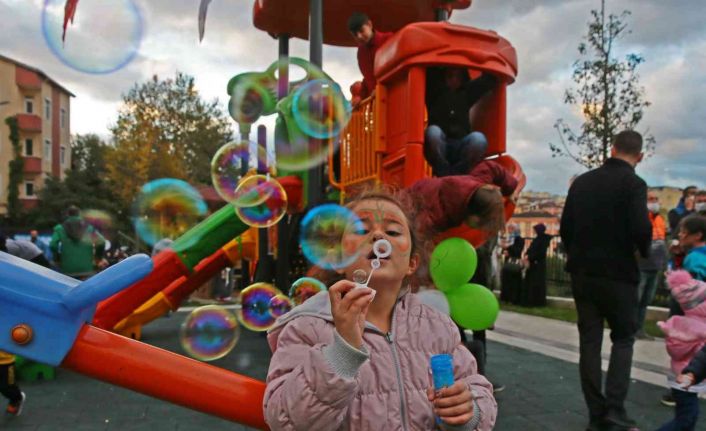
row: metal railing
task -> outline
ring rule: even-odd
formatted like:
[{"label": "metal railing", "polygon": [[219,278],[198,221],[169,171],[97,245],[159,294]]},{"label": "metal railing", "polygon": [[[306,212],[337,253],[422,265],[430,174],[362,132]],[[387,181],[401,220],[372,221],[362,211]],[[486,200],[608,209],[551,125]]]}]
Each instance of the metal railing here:
[{"label": "metal railing", "polygon": [[[353,112],[346,128],[342,131],[337,154],[331,146],[329,153],[329,181],[335,187],[344,191],[352,186],[370,181],[378,181],[380,161],[380,155],[376,152],[375,139],[375,97],[370,97],[362,102]],[[338,178],[336,178],[334,165],[339,163]]]},{"label": "metal railing", "polygon": [[[571,281],[569,273],[565,271],[566,259],[566,255],[559,236],[553,236],[547,251],[546,269],[547,295],[550,296],[567,297],[568,298],[572,297],[571,286]],[[664,273],[661,272],[658,279],[658,283],[655,297],[651,305],[667,307],[669,303],[670,293],[665,281]],[[524,238],[526,250],[534,238]]]}]

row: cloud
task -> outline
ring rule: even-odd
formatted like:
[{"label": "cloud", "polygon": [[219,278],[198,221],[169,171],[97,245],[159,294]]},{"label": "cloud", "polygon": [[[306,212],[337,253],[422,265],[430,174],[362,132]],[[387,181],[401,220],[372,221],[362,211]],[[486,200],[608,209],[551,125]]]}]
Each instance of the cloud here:
[{"label": "cloud", "polygon": [[[54,57],[44,42],[40,26],[41,0],[0,0],[0,16],[4,17],[2,54],[38,67],[78,95],[72,103],[72,129],[82,133],[91,131],[103,134],[115,119],[122,95],[136,83],[148,79],[154,74],[167,78],[179,70],[196,77],[196,86],[205,98],[226,101],[225,86],[231,76],[245,71],[264,70],[277,56],[278,42],[252,26],[252,0],[227,1],[215,0],[210,4],[204,40],[199,45],[197,27],[198,2],[194,0],[136,0],[146,24],[139,55],[127,67],[108,75],[87,75],[68,68]],[[559,193],[565,191],[570,177],[584,169],[569,159],[551,157],[548,142],[558,142],[553,125],[558,117],[578,125],[581,119],[575,107],[563,105],[563,92],[571,83],[571,65],[577,58],[577,45],[585,35],[591,9],[600,7],[599,0],[475,0],[470,9],[453,13],[452,22],[495,30],[515,46],[519,60],[519,77],[508,91],[508,150],[522,164],[528,175],[528,188]],[[703,126],[706,108],[702,100],[706,90],[706,29],[706,11],[701,0],[613,0],[607,3],[611,12],[618,13],[625,9],[633,10],[627,21],[632,31],[618,44],[617,53],[639,52],[647,59],[640,68],[641,82],[652,105],[647,110],[640,130],[648,129],[657,139],[657,153],[640,165],[637,171],[652,185],[703,183],[703,168],[706,163],[706,131]],[[326,46],[323,54],[326,71],[348,92],[349,85],[360,78],[354,49]],[[291,40],[290,55],[308,58],[308,41]]]}]

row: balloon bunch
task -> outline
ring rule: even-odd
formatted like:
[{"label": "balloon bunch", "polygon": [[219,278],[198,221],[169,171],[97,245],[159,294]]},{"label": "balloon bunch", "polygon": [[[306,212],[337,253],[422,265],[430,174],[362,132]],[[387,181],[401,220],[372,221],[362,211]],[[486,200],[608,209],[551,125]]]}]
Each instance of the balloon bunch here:
[{"label": "balloon bunch", "polygon": [[496,320],[499,310],[498,300],[490,290],[481,285],[468,282],[475,273],[477,266],[477,253],[471,244],[460,238],[449,238],[438,244],[432,253],[430,264],[430,271],[432,279],[437,288],[445,295],[449,305],[451,318],[463,328],[473,330],[482,330],[490,328]]}]

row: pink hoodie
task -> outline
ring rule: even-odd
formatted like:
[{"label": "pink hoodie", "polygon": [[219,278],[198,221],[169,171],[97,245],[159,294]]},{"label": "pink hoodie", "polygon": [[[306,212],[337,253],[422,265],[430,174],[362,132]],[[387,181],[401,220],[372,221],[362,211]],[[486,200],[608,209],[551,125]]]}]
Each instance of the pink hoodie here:
[{"label": "pink hoodie", "polygon": [[269,368],[264,405],[266,423],[274,430],[427,430],[436,429],[432,406],[425,393],[430,385],[429,360],[432,355],[446,353],[453,355],[455,381],[462,380],[468,385],[474,397],[474,417],[467,424],[454,427],[443,424],[442,430],[491,430],[495,423],[497,408],[490,383],[476,371],[476,360],[461,343],[458,330],[449,317],[421,303],[415,294],[403,293],[396,304],[390,333],[385,334],[366,322],[363,350],[353,349],[335,331],[327,292],[321,292],[282,317],[269,333],[268,340],[274,353]]},{"label": "pink hoodie", "polygon": [[686,271],[680,270],[671,272],[667,276],[667,283],[672,295],[680,304],[684,312],[684,316],[675,315],[665,322],[658,322],[659,326],[666,336],[666,347],[671,359],[671,368],[674,373],[680,374],[695,354],[699,352],[706,342],[706,283],[695,279]]}]

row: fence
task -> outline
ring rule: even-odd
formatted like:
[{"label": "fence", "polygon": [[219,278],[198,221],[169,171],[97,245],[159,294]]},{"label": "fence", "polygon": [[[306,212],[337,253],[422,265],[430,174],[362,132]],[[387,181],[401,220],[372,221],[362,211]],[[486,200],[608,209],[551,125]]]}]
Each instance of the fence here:
[{"label": "fence", "polygon": [[[547,253],[547,258],[546,262],[547,268],[546,274],[547,280],[547,296],[572,297],[569,273],[565,272],[566,256],[560,237],[553,235]],[[657,289],[655,297],[651,305],[667,307],[669,303],[670,293],[665,283],[665,279],[663,273],[659,275]],[[534,238],[524,238],[525,244],[525,251]]]}]

